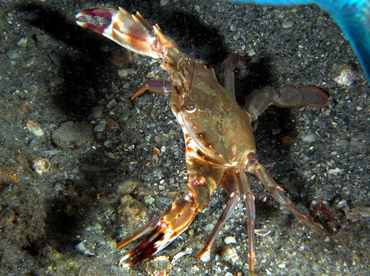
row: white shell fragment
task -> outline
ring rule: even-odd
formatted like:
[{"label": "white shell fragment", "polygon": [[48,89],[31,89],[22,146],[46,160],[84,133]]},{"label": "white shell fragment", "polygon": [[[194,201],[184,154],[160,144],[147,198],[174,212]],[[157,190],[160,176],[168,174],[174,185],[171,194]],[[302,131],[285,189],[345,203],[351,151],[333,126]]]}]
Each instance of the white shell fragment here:
[{"label": "white shell fragment", "polygon": [[265,236],[271,233],[271,230],[264,228],[262,229],[255,229],[255,234],[261,236]]},{"label": "white shell fragment", "polygon": [[28,130],[36,136],[43,136],[45,133],[41,127],[36,123],[30,120],[28,120],[27,125]]},{"label": "white shell fragment", "polygon": [[181,251],[179,252],[174,256],[172,261],[171,262],[172,265],[179,259],[184,256],[187,255],[191,254],[193,253],[193,249],[191,248],[186,248],[186,250],[185,251]]},{"label": "white shell fragment", "polygon": [[348,66],[344,66],[341,68],[341,72],[339,74],[334,80],[337,84],[347,86],[351,86],[353,83],[355,77],[353,71]]},{"label": "white shell fragment", "polygon": [[209,262],[211,259],[211,255],[209,251],[205,252],[200,258],[200,260],[203,262]]},{"label": "white shell fragment", "polygon": [[51,166],[49,160],[50,159],[44,158],[41,158],[34,160],[33,164],[33,168],[37,174],[41,175],[48,171],[49,170]]},{"label": "white shell fragment", "polygon": [[239,259],[239,257],[235,248],[231,246],[226,246],[222,248],[221,255],[221,259],[227,261],[231,261],[229,262],[236,263]]},{"label": "white shell fragment", "polygon": [[329,169],[327,172],[328,174],[333,175],[338,175],[343,173],[344,171],[344,170],[339,168],[335,168],[333,169]]},{"label": "white shell fragment", "polygon": [[92,253],[85,247],[85,243],[84,242],[80,242],[75,248],[80,252],[87,256],[92,257],[96,255]]}]

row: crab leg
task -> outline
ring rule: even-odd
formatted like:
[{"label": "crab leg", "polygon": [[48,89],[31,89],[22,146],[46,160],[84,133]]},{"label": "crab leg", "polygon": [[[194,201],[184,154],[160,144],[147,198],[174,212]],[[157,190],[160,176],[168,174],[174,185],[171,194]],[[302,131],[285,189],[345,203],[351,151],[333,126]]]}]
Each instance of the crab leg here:
[{"label": "crab leg", "polygon": [[254,270],[255,248],[255,220],[256,216],[255,209],[255,198],[251,191],[251,189],[248,182],[244,172],[238,175],[241,176],[241,179],[245,179],[244,181],[240,180],[241,186],[241,188],[243,192],[243,197],[246,211],[247,223],[248,244],[249,266],[249,270],[252,271]]},{"label": "crab leg", "polygon": [[225,88],[233,97],[235,100],[235,80],[234,71],[239,61],[247,62],[248,60],[245,58],[239,55],[240,54],[232,53],[224,62],[224,86]]},{"label": "crab leg", "polygon": [[121,248],[126,245],[132,242],[148,233],[154,229],[155,229],[159,219],[159,217],[156,218],[152,220],[135,232],[130,236],[121,241],[117,244],[117,248]]},{"label": "crab leg", "polygon": [[318,107],[323,107],[328,105],[328,97],[323,91],[316,87],[310,86],[301,86],[285,85],[277,89],[270,87],[266,87],[261,90],[256,90],[252,92],[249,96],[247,100],[247,111],[250,115],[252,121],[256,120],[259,115],[270,105],[274,105],[282,107],[297,107],[305,105],[309,106]]},{"label": "crab leg", "polygon": [[208,251],[209,251],[213,244],[218,234],[223,228],[226,222],[229,218],[236,207],[238,202],[240,201],[240,194],[236,177],[235,176],[234,169],[230,169],[229,171],[224,171],[222,179],[220,183],[226,190],[230,197],[224,209],[212,231],[210,235],[208,240],[202,250],[198,253],[197,257],[199,258],[204,255]]},{"label": "crab leg", "polygon": [[135,92],[134,95],[131,96],[131,100],[133,100],[138,97],[144,93],[149,90],[153,92],[160,93],[171,93],[173,90],[173,84],[169,82],[159,81],[149,81],[148,83],[144,85]]},{"label": "crab leg", "polygon": [[240,199],[240,195],[236,193],[232,193],[228,201],[226,206],[213,229],[210,235],[208,240],[203,248],[197,255],[198,258],[202,257],[206,252],[210,250],[213,244],[216,239],[218,234],[223,228],[225,224],[230,217],[232,213],[235,209]]},{"label": "crab leg", "polygon": [[263,166],[259,164],[257,159],[255,158],[254,153],[249,153],[249,161],[247,165],[247,171],[248,171],[256,175],[259,180],[260,180],[271,195],[283,206],[288,209],[302,221],[316,229],[324,233],[328,234],[328,232],[322,228],[316,223],[311,219],[299,211],[289,198],[285,194],[283,189],[275,182],[271,176]]},{"label": "crab leg", "polygon": [[218,234],[223,228],[226,222],[236,207],[240,199],[240,192],[243,196],[244,202],[246,210],[247,224],[248,242],[248,253],[249,257],[248,259],[250,272],[254,270],[255,246],[255,211],[254,196],[251,191],[247,178],[244,172],[241,172],[233,167],[232,169],[225,171],[222,179],[220,183],[221,185],[226,191],[230,196],[229,200],[218,221],[214,227],[207,242],[202,250],[198,253],[197,257],[201,257],[205,253],[211,248]]}]

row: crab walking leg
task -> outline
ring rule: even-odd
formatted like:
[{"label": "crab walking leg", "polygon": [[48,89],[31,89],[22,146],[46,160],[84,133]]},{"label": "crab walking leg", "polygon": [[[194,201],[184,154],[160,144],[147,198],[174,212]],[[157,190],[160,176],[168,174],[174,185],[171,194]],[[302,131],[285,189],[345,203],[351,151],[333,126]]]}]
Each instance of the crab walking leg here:
[{"label": "crab walking leg", "polygon": [[259,180],[260,180],[271,195],[283,206],[288,209],[302,221],[316,229],[324,233],[328,234],[328,232],[322,228],[316,223],[311,219],[299,211],[289,198],[285,194],[283,189],[275,182],[271,176],[263,166],[259,164],[257,159],[255,159],[254,154],[250,152],[249,157],[249,161],[247,166],[247,170],[252,173],[256,175]]},{"label": "crab walking leg", "polygon": [[266,87],[261,90],[257,90],[253,91],[251,95],[248,96],[247,103],[247,112],[250,116],[251,120],[252,121],[256,120],[259,115],[270,105],[275,105],[281,107],[287,107],[285,108],[304,106],[302,105],[317,107],[323,107],[328,105],[328,99],[326,94],[320,89],[316,87],[310,86],[301,86],[285,85],[277,89],[270,87]]},{"label": "crab walking leg", "polygon": [[226,192],[230,195],[230,197],[224,209],[212,231],[210,235],[208,240],[202,250],[198,253],[197,257],[199,258],[203,256],[206,252],[210,250],[213,244],[216,239],[218,234],[223,228],[225,224],[230,217],[232,213],[235,209],[240,199],[238,183],[237,183],[234,171],[234,168],[224,172],[222,179],[220,183],[223,188],[225,188]]},{"label": "crab walking leg", "polygon": [[247,62],[247,59],[239,55],[240,54],[232,53],[224,62],[224,86],[225,88],[233,97],[235,100],[235,80],[234,71],[239,61]]},{"label": "crab walking leg", "polygon": [[169,93],[173,92],[173,84],[169,82],[161,81],[149,81],[148,83],[144,85],[140,88],[131,96],[131,100],[133,100],[143,94],[147,91],[149,90],[153,92],[160,93]]},{"label": "crab walking leg", "polygon": [[226,222],[236,207],[238,202],[240,201],[240,194],[242,192],[246,210],[248,239],[248,244],[249,266],[250,271],[254,271],[255,245],[255,211],[254,196],[251,191],[247,178],[244,172],[240,172],[238,169],[233,168],[224,172],[223,177],[220,183],[221,185],[226,191],[230,196],[229,200],[218,221],[213,229],[211,234],[207,242],[202,250],[198,253],[197,257],[200,257],[208,251],[209,251],[213,244],[218,234],[223,228]]},{"label": "crab walking leg", "polygon": [[240,195],[236,193],[232,193],[234,194],[231,194],[226,206],[221,215],[219,219],[213,229],[208,240],[205,245],[203,249],[198,253],[197,257],[200,258],[208,251],[210,250],[219,233],[223,228],[225,224],[230,217],[230,216],[235,209],[240,199]]},{"label": "crab walking leg", "polygon": [[243,197],[246,211],[247,223],[248,244],[249,270],[254,271],[255,248],[255,220],[256,216],[255,207],[255,198],[251,191],[247,178],[244,172],[239,174],[240,184],[241,189],[243,193]]}]

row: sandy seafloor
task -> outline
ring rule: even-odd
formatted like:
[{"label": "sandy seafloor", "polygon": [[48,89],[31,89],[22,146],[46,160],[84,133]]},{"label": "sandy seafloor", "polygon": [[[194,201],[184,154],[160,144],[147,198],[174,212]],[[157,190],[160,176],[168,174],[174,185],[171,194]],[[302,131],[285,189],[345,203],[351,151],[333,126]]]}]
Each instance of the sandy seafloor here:
[{"label": "sandy seafloor", "polygon": [[[74,14],[83,9],[98,7],[124,7],[131,12],[138,10],[149,21],[158,23],[179,45],[183,51],[215,68],[218,78],[222,80],[222,61],[233,51],[249,58],[249,64],[240,64],[236,73],[237,99],[241,106],[245,105],[245,96],[254,89],[269,85],[278,87],[284,84],[309,84],[324,88],[330,95],[330,107],[319,109],[304,107],[292,109],[271,108],[258,119],[255,132],[258,159],[284,188],[300,210],[307,214],[310,201],[342,199],[348,203],[346,219],[332,223],[341,230],[333,236],[326,236],[305,225],[277,204],[254,177],[250,177],[256,199],[257,216],[256,227],[272,230],[270,234],[256,239],[256,275],[370,275],[369,222],[366,217],[354,214],[365,213],[369,204],[369,116],[369,86],[350,46],[337,26],[324,11],[315,6],[287,7],[283,8],[242,5],[212,1],[171,1],[163,7],[158,1],[86,1],[60,0],[28,1],[2,0],[0,11],[0,165],[0,259],[0,275],[151,275],[163,265],[169,275],[247,275],[247,241],[244,212],[238,208],[215,243],[207,263],[195,258],[227,201],[227,194],[220,189],[214,193],[211,204],[178,239],[150,260],[124,271],[117,266],[123,252],[115,249],[116,242],[162,211],[186,190],[186,174],[183,137],[180,128],[167,104],[170,95],[147,93],[131,103],[129,96],[159,69],[160,62],[130,53],[104,38],[78,27],[74,22]],[[234,237],[237,243],[228,245],[239,257],[223,260],[220,252],[225,251],[227,237]],[[40,160],[50,165],[50,169],[41,174],[36,172],[35,163]],[[350,72],[350,81],[339,82],[334,80],[344,71]],[[191,254],[172,260],[177,253],[191,250]],[[135,242],[123,248],[124,253],[135,247]],[[26,125],[40,125],[39,133]],[[286,21],[293,21],[293,26],[286,26]],[[154,155],[155,147],[162,152]]]}]

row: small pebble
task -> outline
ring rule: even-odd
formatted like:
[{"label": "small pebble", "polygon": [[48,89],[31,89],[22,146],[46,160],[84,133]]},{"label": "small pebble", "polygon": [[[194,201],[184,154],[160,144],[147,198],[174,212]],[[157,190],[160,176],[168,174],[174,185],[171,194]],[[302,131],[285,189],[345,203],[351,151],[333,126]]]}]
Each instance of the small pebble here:
[{"label": "small pebble", "polygon": [[104,119],[101,120],[95,125],[94,130],[96,132],[103,132],[105,130],[107,123],[108,122]]},{"label": "small pebble", "polygon": [[304,136],[302,136],[302,139],[303,141],[312,143],[312,142],[316,141],[317,136],[314,134],[308,134]]},{"label": "small pebble", "polygon": [[122,69],[118,70],[118,75],[121,77],[127,77],[127,76],[132,74],[136,74],[136,71],[133,69]]},{"label": "small pebble", "polygon": [[156,200],[152,197],[148,195],[144,197],[144,200],[145,204],[150,205],[152,205],[155,201]]},{"label": "small pebble", "polygon": [[255,229],[255,234],[261,236],[265,236],[271,233],[271,230],[264,228],[260,229]]},{"label": "small pebble", "polygon": [[90,116],[95,119],[101,118],[103,114],[104,108],[103,106],[97,106],[93,108],[92,109],[91,114]]},{"label": "small pebble", "polygon": [[22,37],[17,43],[18,46],[22,47],[26,47],[26,46],[28,42],[28,38],[26,37]]},{"label": "small pebble", "polygon": [[254,49],[252,49],[248,51],[248,56],[252,56],[256,55],[256,53]]},{"label": "small pebble", "polygon": [[134,179],[128,179],[118,183],[117,186],[117,193],[121,195],[124,194],[128,194],[135,190],[140,184],[140,183],[138,180]]},{"label": "small pebble", "polygon": [[188,248],[187,247],[185,251],[181,251],[176,254],[173,258],[171,262],[171,264],[174,264],[177,260],[186,255],[192,254],[193,250],[194,249]]},{"label": "small pebble", "polygon": [[153,165],[154,165],[158,164],[159,160],[158,154],[157,156],[156,154],[152,156],[152,161]]},{"label": "small pebble", "polygon": [[160,0],[161,7],[162,6],[164,6],[168,4],[170,0]]},{"label": "small pebble", "polygon": [[239,40],[241,36],[241,34],[239,30],[233,37],[234,40]]},{"label": "small pebble", "polygon": [[19,50],[9,49],[11,50],[6,51],[5,54],[7,56],[11,59],[15,59],[19,57]]},{"label": "small pebble", "polygon": [[334,168],[336,169],[331,169],[327,171],[328,174],[333,175],[339,175],[343,173],[344,171],[345,170],[338,168]]},{"label": "small pebble", "polygon": [[282,22],[282,27],[286,29],[289,28],[291,28],[294,24],[294,22],[290,20]]},{"label": "small pebble", "polygon": [[236,240],[235,237],[231,236],[229,236],[224,239],[224,240],[226,244],[236,244]]},{"label": "small pebble", "polygon": [[110,109],[116,106],[117,105],[117,101],[114,99],[113,99],[109,101],[106,107],[109,109]]}]

